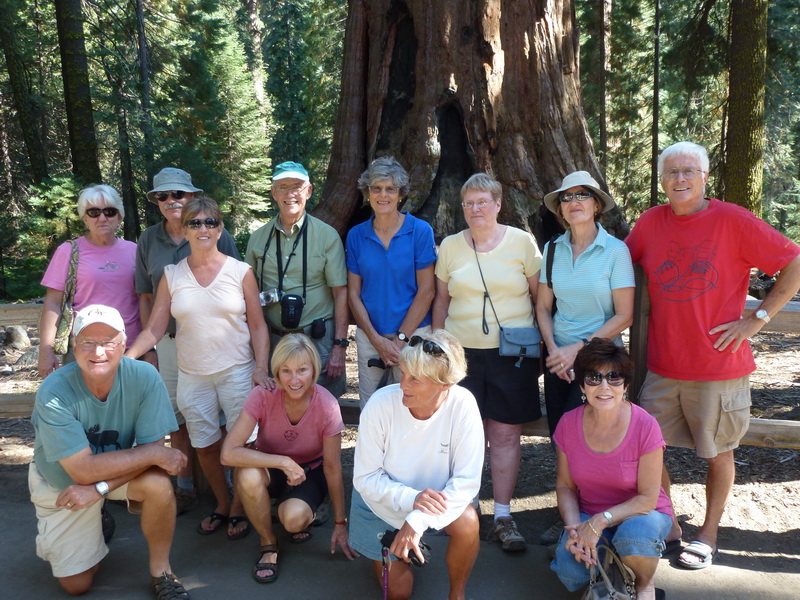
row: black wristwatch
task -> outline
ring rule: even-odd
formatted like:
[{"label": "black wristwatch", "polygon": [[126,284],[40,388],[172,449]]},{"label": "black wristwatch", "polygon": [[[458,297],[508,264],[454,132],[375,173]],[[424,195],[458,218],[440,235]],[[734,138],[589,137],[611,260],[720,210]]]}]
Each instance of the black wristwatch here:
[{"label": "black wristwatch", "polygon": [[334,345],[340,346],[346,349],[349,345],[349,340],[346,338],[335,338],[333,342]]},{"label": "black wristwatch", "polygon": [[400,341],[404,343],[408,343],[409,339],[402,331],[398,331],[396,334],[396,338]]}]

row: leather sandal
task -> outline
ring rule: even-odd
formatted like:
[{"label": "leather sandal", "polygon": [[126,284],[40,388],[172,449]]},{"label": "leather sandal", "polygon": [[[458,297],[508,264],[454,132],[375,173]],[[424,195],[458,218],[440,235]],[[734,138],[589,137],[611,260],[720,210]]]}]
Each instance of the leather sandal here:
[{"label": "leather sandal", "polygon": [[[278,550],[278,544],[269,544],[267,545],[260,546],[257,561],[254,566],[252,573],[255,580],[260,583],[270,583],[275,581],[278,576],[277,558]],[[263,555],[267,553],[275,553],[276,555],[275,562],[261,562]],[[273,574],[266,576],[259,576],[258,571],[271,570]]]}]

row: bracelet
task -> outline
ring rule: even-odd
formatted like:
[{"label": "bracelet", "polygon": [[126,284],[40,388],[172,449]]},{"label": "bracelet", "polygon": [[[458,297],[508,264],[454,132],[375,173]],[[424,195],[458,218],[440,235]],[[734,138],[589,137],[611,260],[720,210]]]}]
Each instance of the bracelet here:
[{"label": "bracelet", "polygon": [[337,520],[334,521],[335,525],[346,525],[348,521],[346,517],[345,519],[341,521]]},{"label": "bracelet", "polygon": [[601,537],[600,535],[595,529],[589,520],[586,521],[593,533],[599,538]]}]

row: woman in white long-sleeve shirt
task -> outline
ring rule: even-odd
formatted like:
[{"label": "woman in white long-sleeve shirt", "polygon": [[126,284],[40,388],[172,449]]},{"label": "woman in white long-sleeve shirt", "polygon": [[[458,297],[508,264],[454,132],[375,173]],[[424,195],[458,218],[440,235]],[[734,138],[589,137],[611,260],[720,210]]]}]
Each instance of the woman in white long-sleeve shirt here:
[{"label": "woman in white long-sleeve shirt", "polygon": [[385,530],[399,529],[389,551],[400,560],[391,563],[388,580],[392,598],[409,598],[413,587],[413,575],[409,563],[411,552],[422,558],[418,543],[427,529],[444,529],[450,538],[446,561],[450,569],[450,600],[463,598],[466,585],[478,552],[478,514],[470,503],[479,490],[484,448],[482,420],[472,393],[457,384],[466,374],[464,351],[454,336],[443,330],[438,330],[425,337],[413,336],[400,354],[401,382],[378,390],[362,412],[355,454],[353,495],[350,522],[350,546],[372,560],[376,576],[382,581],[381,535]]}]

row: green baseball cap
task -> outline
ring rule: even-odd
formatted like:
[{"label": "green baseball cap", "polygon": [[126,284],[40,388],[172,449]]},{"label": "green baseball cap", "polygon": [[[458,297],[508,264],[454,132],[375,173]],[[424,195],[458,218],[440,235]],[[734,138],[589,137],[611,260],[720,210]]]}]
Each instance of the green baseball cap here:
[{"label": "green baseball cap", "polygon": [[286,161],[276,166],[273,172],[272,182],[287,178],[293,178],[302,180],[307,182],[310,181],[309,174],[303,165],[299,163],[291,161]]}]

